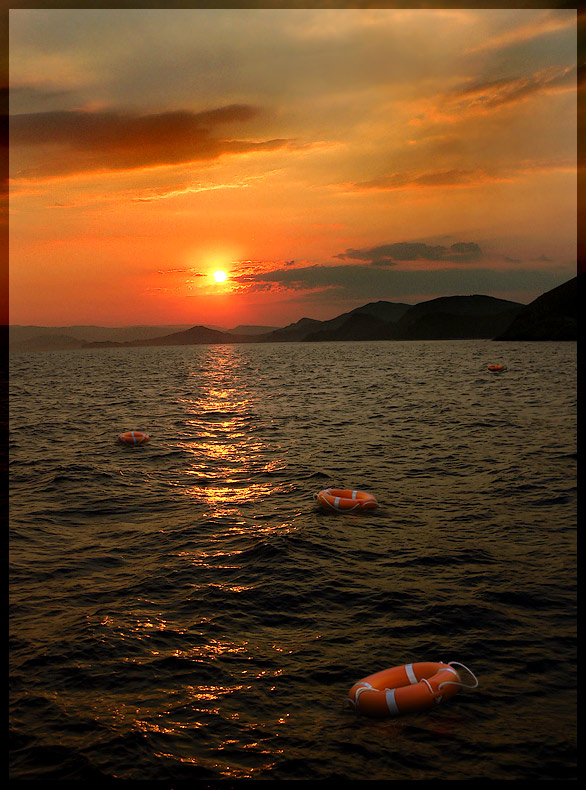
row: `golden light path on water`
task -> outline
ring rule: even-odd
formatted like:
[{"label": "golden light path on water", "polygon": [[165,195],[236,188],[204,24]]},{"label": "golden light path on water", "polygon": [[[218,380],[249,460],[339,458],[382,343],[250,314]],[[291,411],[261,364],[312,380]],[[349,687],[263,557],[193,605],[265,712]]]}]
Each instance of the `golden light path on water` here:
[{"label": "golden light path on water", "polygon": [[[204,362],[192,376],[199,396],[180,400],[186,416],[183,438],[176,443],[187,461],[182,470],[183,479],[178,481],[181,491],[192,500],[202,522],[217,525],[215,532],[207,534],[202,546],[178,551],[176,555],[199,571],[212,570],[238,571],[245,567],[240,559],[246,550],[233,545],[225,549],[226,539],[237,537],[251,541],[276,532],[286,534],[293,529],[291,518],[268,522],[255,517],[255,505],[285,487],[272,481],[252,482],[252,478],[284,468],[287,463],[283,452],[274,457],[274,444],[271,448],[248,427],[263,403],[255,402],[244,388],[237,367],[243,363],[232,346],[209,346],[206,350]],[[150,712],[150,716],[137,716],[134,725],[139,731],[175,734],[201,727],[201,712],[225,719],[239,716],[225,705],[225,699],[239,692],[252,692],[251,683],[264,677],[277,677],[284,672],[281,668],[244,670],[230,683],[203,682],[186,685],[182,690],[170,692],[171,697],[180,696],[182,709],[194,706],[199,714],[186,721],[179,717],[174,722],[168,711]],[[263,749],[262,740],[254,739],[249,742],[229,738],[218,745],[218,760],[214,767],[221,775],[232,778],[246,778],[268,768],[281,751],[274,747]],[[251,661],[260,646],[247,640],[208,638],[206,643],[173,652],[171,656],[208,666],[218,660],[229,660],[232,655]],[[270,756],[269,762],[261,768],[235,766],[228,758],[222,761],[222,752],[235,747]],[[254,590],[255,584],[237,584],[228,582],[194,581],[193,590],[205,594],[216,589],[233,594]],[[292,646],[271,641],[259,648],[270,653],[293,653]],[[145,621],[136,624],[136,630],[164,629],[170,625],[162,618],[155,622]],[[189,764],[202,764],[202,760],[191,753],[179,757],[180,761]],[[274,731],[289,719],[285,712],[273,724]],[[178,755],[160,752],[159,757],[177,761]],[[204,634],[206,622],[204,618],[200,624]]]},{"label": "golden light path on water", "polygon": [[[190,461],[183,473],[195,481],[184,488],[185,494],[205,504],[209,510],[203,515],[212,518],[229,516],[238,521],[232,531],[251,526],[241,520],[240,506],[261,501],[283,487],[270,482],[251,482],[251,477],[273,472],[286,466],[286,461],[282,456],[266,461],[274,448],[252,433],[249,426],[261,404],[254,401],[242,386],[237,384],[242,379],[237,375],[238,357],[232,346],[208,346],[203,372],[198,376],[201,398],[190,400],[184,398],[183,403],[187,416],[186,431],[191,438],[187,441],[180,441],[177,446],[186,453]],[[290,529],[289,523],[269,527],[269,531]],[[258,522],[254,526],[254,535],[268,529]]]}]

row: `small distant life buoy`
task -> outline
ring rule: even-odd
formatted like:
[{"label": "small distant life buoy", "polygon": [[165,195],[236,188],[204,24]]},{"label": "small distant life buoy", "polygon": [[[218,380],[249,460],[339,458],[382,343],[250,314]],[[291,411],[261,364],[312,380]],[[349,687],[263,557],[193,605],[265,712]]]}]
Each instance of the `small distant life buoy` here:
[{"label": "small distant life buoy", "polygon": [[138,431],[127,431],[129,432],[122,433],[118,435],[118,440],[122,443],[136,446],[145,444],[150,441],[150,435],[144,432]]},{"label": "small distant life buoy", "polygon": [[474,686],[464,686],[458,672],[451,666],[460,662],[420,662],[387,669],[366,677],[352,686],[346,700],[356,712],[372,717],[389,717],[432,708],[454,696],[462,687],[475,688],[479,682],[465,666],[476,682]]},{"label": "small distant life buoy", "polygon": [[498,364],[496,365],[492,365],[492,364],[487,366],[488,370],[492,372],[502,372],[507,370],[507,366]]},{"label": "small distant life buoy", "polygon": [[319,492],[316,497],[318,504],[327,509],[343,512],[366,510],[377,508],[378,503],[375,497],[371,494],[355,490],[326,489]]}]

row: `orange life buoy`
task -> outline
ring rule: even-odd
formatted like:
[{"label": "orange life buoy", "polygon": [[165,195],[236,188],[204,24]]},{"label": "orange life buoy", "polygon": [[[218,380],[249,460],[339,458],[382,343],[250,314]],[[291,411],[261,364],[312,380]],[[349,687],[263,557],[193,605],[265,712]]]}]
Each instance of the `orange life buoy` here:
[{"label": "orange life buoy", "polygon": [[[356,712],[373,717],[388,717],[428,709],[454,696],[463,685],[459,674],[451,665],[459,662],[420,662],[387,669],[366,677],[353,685],[349,692],[347,700]],[[475,677],[476,686],[466,686],[474,689],[479,684]]]},{"label": "orange life buoy", "polygon": [[502,372],[506,370],[506,366],[498,364],[496,365],[491,364],[487,366],[488,370],[492,372]]},{"label": "orange life buoy", "polygon": [[319,492],[316,497],[318,504],[326,508],[340,512],[344,512],[373,509],[377,507],[378,503],[375,497],[371,494],[355,490],[326,489]]},{"label": "orange life buoy", "polygon": [[122,433],[118,435],[118,440],[123,443],[136,446],[145,444],[150,441],[150,437],[147,433],[139,431],[127,431],[129,432]]}]

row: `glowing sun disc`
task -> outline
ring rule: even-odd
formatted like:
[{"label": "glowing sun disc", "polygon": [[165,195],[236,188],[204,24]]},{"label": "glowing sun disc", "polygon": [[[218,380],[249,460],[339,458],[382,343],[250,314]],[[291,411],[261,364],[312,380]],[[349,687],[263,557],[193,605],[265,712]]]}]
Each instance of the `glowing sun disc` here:
[{"label": "glowing sun disc", "polygon": [[224,282],[227,278],[227,274],[223,271],[219,270],[219,271],[214,272],[214,277],[215,281],[219,283]]}]

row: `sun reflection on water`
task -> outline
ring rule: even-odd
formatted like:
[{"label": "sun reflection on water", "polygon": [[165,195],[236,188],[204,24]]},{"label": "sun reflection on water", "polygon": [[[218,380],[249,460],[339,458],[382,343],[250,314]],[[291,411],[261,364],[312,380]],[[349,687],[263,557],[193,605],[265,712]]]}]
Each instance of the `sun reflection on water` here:
[{"label": "sun reflection on water", "polygon": [[240,373],[245,362],[233,346],[210,346],[205,350],[206,358],[199,371],[197,396],[182,399],[181,403],[187,416],[184,433],[177,445],[185,454],[189,464],[184,470],[183,493],[206,506],[206,515],[210,517],[229,516],[240,517],[242,508],[246,508],[250,517],[254,519],[254,504],[284,489],[276,474],[287,466],[281,452],[275,457],[275,448],[270,446],[254,432],[260,418],[261,403],[253,399],[243,383],[247,378]]}]

